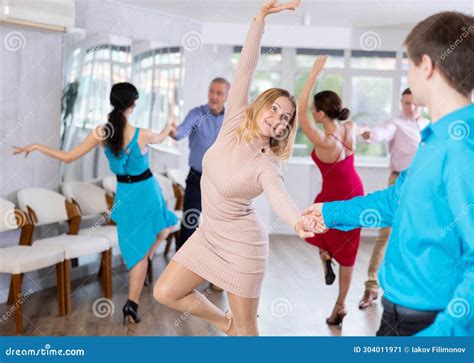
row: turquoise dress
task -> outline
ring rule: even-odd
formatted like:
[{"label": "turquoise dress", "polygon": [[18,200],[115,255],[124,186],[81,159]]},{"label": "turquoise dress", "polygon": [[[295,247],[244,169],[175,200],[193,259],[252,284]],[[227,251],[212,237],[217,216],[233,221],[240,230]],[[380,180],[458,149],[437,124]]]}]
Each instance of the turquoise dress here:
[{"label": "turquoise dress", "polygon": [[[163,229],[176,225],[178,221],[176,215],[168,209],[159,184],[156,178],[152,177],[135,183],[126,183],[118,182],[111,218],[117,225],[119,245],[121,253],[126,265],[129,270],[137,263],[144,258],[155,241],[157,236]],[[120,156],[115,156],[107,145],[105,149],[105,153],[108,159],[111,171],[117,175],[140,175],[149,168],[148,152],[143,156],[137,141],[140,129],[136,128],[133,138],[125,149],[121,151]]]}]

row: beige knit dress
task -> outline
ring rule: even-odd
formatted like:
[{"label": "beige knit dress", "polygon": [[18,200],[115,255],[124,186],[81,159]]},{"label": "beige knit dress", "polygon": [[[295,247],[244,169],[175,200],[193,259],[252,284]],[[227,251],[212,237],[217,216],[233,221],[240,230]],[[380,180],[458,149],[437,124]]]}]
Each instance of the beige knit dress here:
[{"label": "beige knit dress", "polygon": [[254,20],[249,29],[230,92],[222,127],[216,141],[204,156],[201,182],[202,200],[202,223],[194,233],[175,255],[173,259],[208,281],[239,297],[254,298],[259,296],[266,268],[269,248],[268,233],[265,227],[257,216],[251,201],[263,192],[273,208],[283,220],[292,227],[301,219],[300,213],[285,190],[281,173],[279,160],[271,151],[267,141],[259,138],[250,143],[239,140],[235,129],[244,121],[243,112],[248,103],[249,93],[253,74],[257,65],[264,24]]}]

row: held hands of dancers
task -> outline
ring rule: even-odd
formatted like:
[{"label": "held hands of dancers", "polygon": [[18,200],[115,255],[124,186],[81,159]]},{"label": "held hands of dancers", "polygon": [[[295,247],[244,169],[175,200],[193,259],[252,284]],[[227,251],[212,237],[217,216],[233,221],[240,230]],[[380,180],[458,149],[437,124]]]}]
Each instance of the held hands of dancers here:
[{"label": "held hands of dancers", "polygon": [[325,233],[328,229],[325,223],[322,212],[323,203],[316,203],[307,208],[302,212],[303,216],[304,225],[304,229],[318,234],[321,233]]},{"label": "held hands of dancers", "polygon": [[317,203],[305,209],[302,213],[303,216],[301,221],[298,222],[295,226],[295,230],[298,234],[301,239],[304,239],[314,237],[315,233],[325,233],[328,229],[324,222],[322,214],[322,203]]},{"label": "held hands of dancers", "polygon": [[260,8],[260,9],[255,19],[260,22],[263,22],[265,18],[267,15],[280,12],[284,10],[294,10],[300,5],[300,1],[299,0],[295,0],[290,2],[279,4],[277,0],[271,0],[267,2]]}]

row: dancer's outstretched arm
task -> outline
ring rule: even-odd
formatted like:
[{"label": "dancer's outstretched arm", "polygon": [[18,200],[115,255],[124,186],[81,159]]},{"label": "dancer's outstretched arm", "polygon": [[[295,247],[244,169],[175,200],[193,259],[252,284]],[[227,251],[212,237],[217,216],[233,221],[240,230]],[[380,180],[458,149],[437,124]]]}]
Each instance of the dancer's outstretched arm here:
[{"label": "dancer's outstretched arm", "polygon": [[246,37],[242,51],[233,80],[226,107],[226,112],[223,123],[222,129],[238,127],[236,126],[240,125],[241,120],[235,117],[238,112],[242,110],[242,108],[248,104],[250,91],[253,75],[257,66],[260,53],[261,40],[264,27],[264,21],[267,15],[280,12],[284,10],[293,10],[299,6],[299,1],[294,1],[282,4],[278,4],[276,0],[269,1],[261,7],[251,24]]},{"label": "dancer's outstretched arm", "polygon": [[275,169],[270,168],[262,171],[259,175],[259,180],[266,197],[272,208],[280,217],[284,221],[294,229],[301,239],[310,238],[314,236],[314,233],[305,227],[304,219],[286,190],[281,173],[277,170],[275,165]]},{"label": "dancer's outstretched arm", "polygon": [[49,147],[45,145],[37,143],[32,144],[21,147],[15,146],[14,147],[13,155],[25,153],[25,159],[29,154],[34,151],[38,151],[44,154],[56,159],[64,162],[69,163],[78,159],[90,151],[102,142],[100,135],[103,135],[99,128],[94,129],[96,130],[91,131],[83,142],[74,148],[68,151],[65,151]]},{"label": "dancer's outstretched arm", "polygon": [[331,137],[320,130],[311,123],[307,116],[308,103],[317,78],[324,67],[328,57],[325,55],[317,58],[314,63],[310,73],[298,99],[298,115],[300,124],[303,131],[310,141],[316,146],[320,148],[328,148],[333,146],[333,141]]},{"label": "dancer's outstretched arm", "polygon": [[382,125],[373,127],[363,126],[358,126],[357,132],[365,142],[370,143],[389,143],[393,139],[395,135],[397,130],[395,124],[388,122]]},{"label": "dancer's outstretched arm", "polygon": [[[386,189],[348,200],[322,203],[316,203],[306,209],[302,214],[312,214],[321,224],[333,229],[337,229],[345,231],[363,227],[373,228],[378,227],[390,227],[392,223],[393,217],[398,207],[398,202],[401,190],[404,184],[406,177],[406,170],[400,174],[395,185]],[[318,232],[313,227],[311,221],[306,224],[306,228]]]},{"label": "dancer's outstretched arm", "polygon": [[170,134],[175,129],[173,125],[169,124],[159,133],[157,133],[149,129],[141,129],[141,136],[145,144],[158,144],[164,141]]}]

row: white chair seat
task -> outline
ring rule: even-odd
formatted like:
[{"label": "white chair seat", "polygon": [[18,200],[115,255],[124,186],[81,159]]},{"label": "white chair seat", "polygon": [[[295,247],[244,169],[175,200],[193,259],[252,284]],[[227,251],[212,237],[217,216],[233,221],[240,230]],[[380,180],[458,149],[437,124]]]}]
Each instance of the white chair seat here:
[{"label": "white chair seat", "polygon": [[109,242],[110,247],[118,247],[118,236],[117,227],[112,225],[108,225],[104,226],[94,227],[79,229],[79,236],[100,237],[106,237]]},{"label": "white chair seat", "polygon": [[76,235],[70,235],[64,234],[58,236],[42,239],[35,241],[33,245],[53,247],[62,247],[64,250],[64,259],[71,259],[103,252],[110,248],[110,244],[107,238],[98,236],[96,237],[88,237]]},{"label": "white chair seat", "polygon": [[24,273],[41,269],[47,267],[53,266],[60,262],[64,261],[64,249],[60,247],[56,248],[32,245],[34,246],[13,246],[2,248],[0,248],[0,272],[3,273],[15,274]]}]

